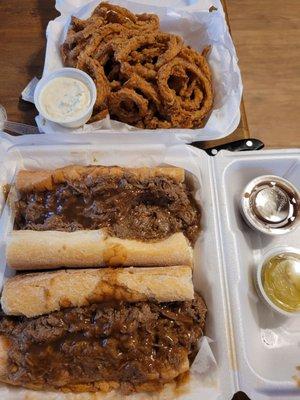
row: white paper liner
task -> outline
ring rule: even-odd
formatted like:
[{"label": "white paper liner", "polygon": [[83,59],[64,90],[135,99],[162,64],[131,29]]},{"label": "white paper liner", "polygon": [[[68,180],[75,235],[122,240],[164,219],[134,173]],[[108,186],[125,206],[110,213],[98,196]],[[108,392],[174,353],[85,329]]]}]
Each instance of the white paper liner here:
[{"label": "white paper liner", "polygon": [[[237,126],[240,119],[240,104],[242,92],[242,83],[234,46],[229,33],[222,8],[219,0],[210,2],[206,1],[180,0],[176,1],[142,0],[136,2],[129,0],[112,0],[111,2],[126,7],[135,12],[155,12],[160,18],[162,30],[181,35],[187,44],[201,51],[208,44],[212,46],[209,59],[213,74],[213,81],[215,93],[215,101],[214,108],[205,126],[200,129],[171,129],[173,133],[183,141],[188,142],[203,140],[212,140],[228,136]],[[70,21],[70,16],[75,15],[80,18],[87,18],[101,0],[57,0],[56,7],[63,14],[49,23],[47,30],[47,45],[44,71],[45,75],[63,66],[59,49],[64,40]],[[104,120],[75,129],[69,129],[45,120],[42,116],[37,116],[36,121],[40,131],[52,134],[59,132],[85,133],[90,132],[100,133],[107,130],[127,133],[138,130],[137,128],[112,120],[108,117]],[[214,4],[218,11],[208,12],[209,8]],[[156,135],[157,131],[151,130],[152,135]],[[139,132],[146,132],[149,130],[139,130]]]}]

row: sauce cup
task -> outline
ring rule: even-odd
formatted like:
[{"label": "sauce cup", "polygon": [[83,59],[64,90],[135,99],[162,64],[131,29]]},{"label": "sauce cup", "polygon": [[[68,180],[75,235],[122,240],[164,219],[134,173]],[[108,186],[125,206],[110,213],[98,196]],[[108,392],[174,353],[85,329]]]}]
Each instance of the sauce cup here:
[{"label": "sauce cup", "polygon": [[[61,68],[43,77],[38,83],[35,89],[34,96],[34,102],[36,107],[40,114],[47,120],[68,128],[76,128],[81,126],[85,124],[90,118],[92,114],[94,105],[96,100],[97,92],[96,87],[93,81],[90,76],[83,71],[75,68]],[[72,117],[67,117],[65,122],[62,118],[53,118],[45,112],[45,108],[43,107],[41,94],[42,94],[44,88],[55,78],[71,78],[81,82],[85,85],[88,90],[90,95],[90,99],[88,104],[81,110]]]},{"label": "sauce cup", "polygon": [[300,317],[300,311],[287,311],[275,304],[268,295],[265,290],[263,283],[263,279],[262,277],[263,273],[263,269],[270,259],[281,254],[300,254],[298,249],[286,246],[279,246],[269,251],[264,254],[261,261],[256,270],[255,285],[258,293],[262,299],[272,310],[281,315],[287,317]]}]

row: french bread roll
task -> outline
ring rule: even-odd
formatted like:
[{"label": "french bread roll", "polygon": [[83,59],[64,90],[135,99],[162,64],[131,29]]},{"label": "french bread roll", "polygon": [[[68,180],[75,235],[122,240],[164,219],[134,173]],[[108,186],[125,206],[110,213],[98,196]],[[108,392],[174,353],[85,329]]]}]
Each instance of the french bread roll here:
[{"label": "french bread roll", "polygon": [[120,177],[130,174],[140,180],[149,179],[161,176],[171,178],[181,184],[185,178],[185,173],[184,169],[175,167],[159,167],[151,168],[147,167],[137,168],[108,167],[100,166],[89,166],[71,165],[65,167],[53,170],[22,170],[18,172],[15,185],[16,189],[24,192],[33,191],[41,191],[54,189],[55,185],[69,181],[77,181],[83,179],[88,175],[92,178],[95,177]]},{"label": "french bread roll", "polygon": [[33,317],[69,307],[78,307],[107,300],[114,300],[130,302],[152,300],[159,302],[180,301],[190,300],[194,298],[194,293],[192,279],[192,272],[190,266],[172,266],[167,268],[138,268],[102,269],[64,270],[52,272],[18,275],[7,280],[3,288],[1,300],[1,305],[4,312],[9,315],[23,315],[27,317]]},{"label": "french bread roll", "polygon": [[63,267],[71,267],[75,268],[109,266],[159,266],[182,265],[192,265],[192,257],[193,253],[191,245],[183,233],[176,233],[165,239],[155,242],[145,242],[134,240],[122,239],[108,235],[105,229],[98,230],[82,230],[73,232],[51,231],[14,230],[7,240],[7,262],[10,267],[17,270],[52,269]]}]

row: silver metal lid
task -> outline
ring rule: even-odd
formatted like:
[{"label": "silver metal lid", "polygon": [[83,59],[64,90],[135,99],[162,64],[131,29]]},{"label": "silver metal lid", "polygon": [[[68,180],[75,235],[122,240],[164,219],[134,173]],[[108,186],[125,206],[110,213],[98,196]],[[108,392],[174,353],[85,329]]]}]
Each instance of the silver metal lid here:
[{"label": "silver metal lid", "polygon": [[262,176],[255,179],[250,182],[243,191],[241,203],[243,216],[248,224],[252,227],[262,232],[269,234],[280,234],[289,232],[299,221],[300,198],[299,191],[288,181],[279,177],[270,175],[268,176]]}]

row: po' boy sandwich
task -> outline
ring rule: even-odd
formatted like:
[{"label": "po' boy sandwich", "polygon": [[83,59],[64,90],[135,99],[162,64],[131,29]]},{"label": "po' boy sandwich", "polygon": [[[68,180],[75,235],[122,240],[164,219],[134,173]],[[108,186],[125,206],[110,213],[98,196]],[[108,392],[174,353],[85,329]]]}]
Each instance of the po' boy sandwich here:
[{"label": "po' boy sandwich", "polygon": [[193,197],[191,188],[186,184],[184,169],[169,167],[129,169],[131,168],[91,166],[69,166],[57,170],[19,171],[15,184],[19,199],[14,204],[15,219],[13,232],[8,239],[7,252],[7,261],[9,266],[15,269],[52,269],[60,267],[137,266],[151,266],[192,264],[192,247],[197,237],[200,227],[200,211]]},{"label": "po' boy sandwich", "polygon": [[199,295],[194,294],[190,267],[186,265],[166,268],[139,268],[67,270],[21,275],[11,278],[4,285],[1,301],[2,308],[5,313],[0,319],[0,381],[13,385],[39,390],[52,390],[82,392],[105,391],[120,389],[124,394],[139,391],[155,391],[161,389],[166,382],[171,382],[189,369],[190,361],[195,354],[198,339],[202,336],[205,323],[206,309],[204,302]]}]

